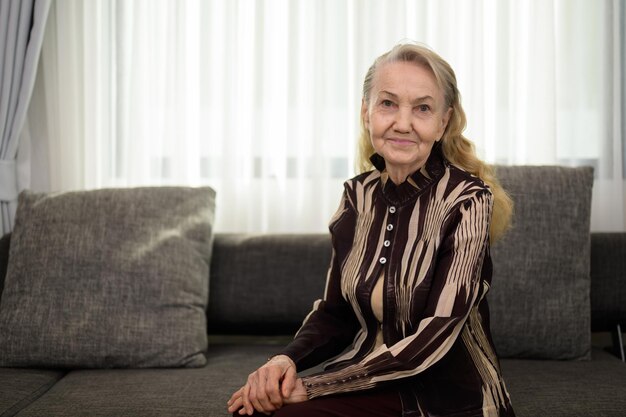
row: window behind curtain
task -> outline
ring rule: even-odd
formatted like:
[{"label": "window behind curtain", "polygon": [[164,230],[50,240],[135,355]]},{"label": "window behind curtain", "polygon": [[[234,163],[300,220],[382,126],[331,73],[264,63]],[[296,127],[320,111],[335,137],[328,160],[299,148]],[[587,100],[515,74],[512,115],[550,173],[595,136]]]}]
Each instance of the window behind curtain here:
[{"label": "window behind curtain", "polygon": [[323,232],[338,203],[343,181],[353,175],[362,79],[372,61],[399,41],[412,40],[429,44],[455,68],[468,118],[467,135],[474,140],[481,157],[496,164],[529,164],[592,165],[596,170],[592,227],[596,230],[624,230],[624,148],[621,115],[623,72],[623,6],[617,1],[554,0],[514,1],[424,1],[328,0],[324,1],[234,0],[193,1],[156,0],[81,1],[57,0],[51,9],[29,121],[30,132],[44,132],[49,164],[49,190],[147,185],[212,185],[217,191],[217,230],[241,232]]}]

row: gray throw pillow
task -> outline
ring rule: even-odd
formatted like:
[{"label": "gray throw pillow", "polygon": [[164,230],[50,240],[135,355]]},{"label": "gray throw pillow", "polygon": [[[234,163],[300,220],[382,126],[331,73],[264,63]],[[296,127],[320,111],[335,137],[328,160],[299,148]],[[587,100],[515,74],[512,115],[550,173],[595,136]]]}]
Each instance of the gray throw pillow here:
[{"label": "gray throw pillow", "polygon": [[148,188],[99,190],[45,195],[23,192],[20,196],[12,238],[5,285],[0,304],[0,367],[18,367],[108,368],[113,367],[196,367],[205,365],[207,348],[206,315],[210,258],[212,246],[215,192],[209,188],[156,187]]},{"label": "gray throw pillow", "polygon": [[489,295],[491,311],[491,325],[494,342],[499,356],[556,359],[585,359],[590,357],[591,344],[590,321],[590,218],[593,172],[591,168],[575,168],[531,166],[501,167],[496,170],[503,187],[510,193],[515,205],[512,227],[502,240],[494,244],[492,250],[494,269],[491,291]]}]

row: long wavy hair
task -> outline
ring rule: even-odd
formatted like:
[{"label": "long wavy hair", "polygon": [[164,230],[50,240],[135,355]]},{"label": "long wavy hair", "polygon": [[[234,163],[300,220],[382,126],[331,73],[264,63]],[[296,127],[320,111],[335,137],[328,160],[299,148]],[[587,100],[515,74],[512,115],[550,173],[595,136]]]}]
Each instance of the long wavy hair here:
[{"label": "long wavy hair", "polygon": [[[479,159],[476,154],[474,144],[463,135],[466,125],[466,116],[461,104],[461,100],[454,71],[448,63],[432,50],[424,46],[416,44],[399,44],[389,51],[377,58],[367,72],[364,80],[362,94],[364,103],[369,107],[373,81],[377,70],[381,65],[391,62],[411,62],[431,70],[442,92],[443,90],[446,107],[453,108],[447,126],[441,139],[443,153],[446,159],[458,167],[482,179],[490,188],[494,197],[493,215],[490,228],[490,236],[492,243],[497,240],[509,229],[513,208],[513,202],[496,178],[493,168]],[[374,169],[369,158],[375,153],[368,130],[364,124],[363,117],[361,117],[361,131],[358,143],[357,172],[361,173]]]}]

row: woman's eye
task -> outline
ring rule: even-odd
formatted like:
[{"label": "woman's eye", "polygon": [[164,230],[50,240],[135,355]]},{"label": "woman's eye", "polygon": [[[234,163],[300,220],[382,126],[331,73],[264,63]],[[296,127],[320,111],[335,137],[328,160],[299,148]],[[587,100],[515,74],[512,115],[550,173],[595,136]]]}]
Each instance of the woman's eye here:
[{"label": "woman's eye", "polygon": [[384,100],[380,103],[385,107],[389,107],[393,106],[393,102],[390,100]]},{"label": "woman's eye", "polygon": [[428,112],[430,110],[430,106],[428,105],[423,104],[418,106],[418,110],[421,112]]}]

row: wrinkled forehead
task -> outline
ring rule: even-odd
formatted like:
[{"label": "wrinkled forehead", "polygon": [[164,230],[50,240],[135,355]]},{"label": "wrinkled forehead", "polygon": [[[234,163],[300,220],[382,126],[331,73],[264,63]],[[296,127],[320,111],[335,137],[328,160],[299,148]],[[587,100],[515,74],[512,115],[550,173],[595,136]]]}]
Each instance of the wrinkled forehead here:
[{"label": "wrinkled forehead", "polygon": [[445,104],[445,93],[431,68],[428,65],[409,61],[388,61],[377,66],[372,78],[372,83],[370,91],[370,100],[376,97],[382,92],[390,92],[398,95],[402,94],[413,97],[408,97],[412,99],[425,96],[432,96],[438,103]]}]

